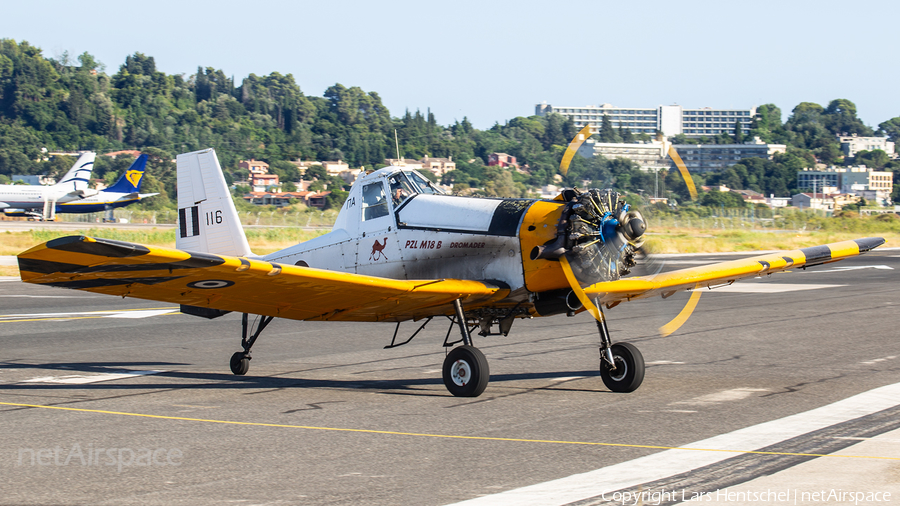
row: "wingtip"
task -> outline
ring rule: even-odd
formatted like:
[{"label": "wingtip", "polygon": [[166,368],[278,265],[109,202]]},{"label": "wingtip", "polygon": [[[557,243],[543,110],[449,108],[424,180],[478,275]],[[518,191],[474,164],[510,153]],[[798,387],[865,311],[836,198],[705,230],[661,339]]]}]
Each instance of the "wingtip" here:
[{"label": "wingtip", "polygon": [[882,245],[886,242],[884,238],[880,237],[870,237],[854,240],[858,244],[860,253],[866,252],[876,248]]}]

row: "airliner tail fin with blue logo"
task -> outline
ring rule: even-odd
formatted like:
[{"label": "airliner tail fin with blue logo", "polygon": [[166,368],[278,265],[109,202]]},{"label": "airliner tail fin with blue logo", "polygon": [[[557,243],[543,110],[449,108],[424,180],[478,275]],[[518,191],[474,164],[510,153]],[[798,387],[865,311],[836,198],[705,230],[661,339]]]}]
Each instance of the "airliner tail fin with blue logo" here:
[{"label": "airliner tail fin with blue logo", "polygon": [[141,154],[119,179],[115,184],[105,189],[106,192],[135,193],[139,193],[144,174],[148,156],[147,154]]}]

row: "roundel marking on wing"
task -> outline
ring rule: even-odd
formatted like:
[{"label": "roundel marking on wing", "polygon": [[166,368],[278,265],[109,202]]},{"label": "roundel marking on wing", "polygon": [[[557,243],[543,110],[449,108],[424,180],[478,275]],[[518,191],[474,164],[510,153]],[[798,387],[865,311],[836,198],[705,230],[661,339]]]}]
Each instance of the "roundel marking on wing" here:
[{"label": "roundel marking on wing", "polygon": [[235,283],[233,281],[223,280],[217,280],[214,279],[210,280],[204,280],[192,282],[187,284],[187,286],[192,288],[207,289],[211,289],[228,287],[233,285]]}]

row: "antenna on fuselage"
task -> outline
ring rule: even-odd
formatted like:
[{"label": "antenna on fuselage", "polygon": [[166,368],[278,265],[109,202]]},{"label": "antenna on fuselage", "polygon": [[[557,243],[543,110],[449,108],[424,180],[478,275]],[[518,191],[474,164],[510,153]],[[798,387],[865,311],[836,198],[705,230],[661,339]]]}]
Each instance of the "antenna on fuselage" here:
[{"label": "antenna on fuselage", "polygon": [[397,130],[395,128],[394,134],[395,132],[395,144],[397,156],[397,165],[400,166],[404,165],[404,161],[403,160],[400,156],[399,146],[397,134]]}]

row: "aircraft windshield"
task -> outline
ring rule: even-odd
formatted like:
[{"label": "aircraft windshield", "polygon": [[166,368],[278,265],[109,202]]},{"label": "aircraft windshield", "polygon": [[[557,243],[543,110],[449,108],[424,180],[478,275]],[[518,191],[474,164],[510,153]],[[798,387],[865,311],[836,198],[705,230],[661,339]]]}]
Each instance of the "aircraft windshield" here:
[{"label": "aircraft windshield", "polygon": [[395,206],[400,204],[415,193],[419,193],[415,188],[415,186],[401,173],[390,176],[389,180],[391,197]]},{"label": "aircraft windshield", "polygon": [[416,172],[412,171],[406,171],[402,172],[418,187],[418,193],[435,194],[444,194],[441,190],[437,188],[428,180]]}]

